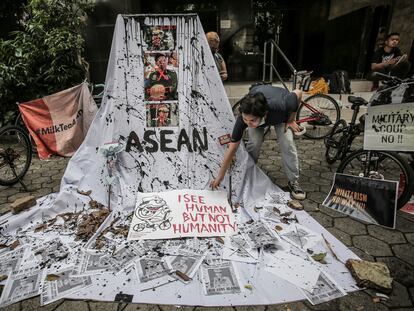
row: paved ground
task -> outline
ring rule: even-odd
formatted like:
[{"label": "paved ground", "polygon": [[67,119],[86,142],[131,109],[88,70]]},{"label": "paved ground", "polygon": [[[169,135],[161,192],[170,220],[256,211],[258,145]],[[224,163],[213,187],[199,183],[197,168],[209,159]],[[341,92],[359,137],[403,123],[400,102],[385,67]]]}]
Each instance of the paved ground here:
[{"label": "paved ground", "polygon": [[[397,230],[389,230],[373,225],[368,225],[321,206],[322,202],[330,188],[330,183],[337,166],[328,166],[324,159],[324,146],[322,141],[299,139],[297,143],[301,167],[301,184],[308,193],[308,199],[304,201],[305,208],[313,217],[359,256],[364,259],[384,262],[388,264],[394,278],[393,291],[388,302],[376,303],[371,302],[375,292],[370,290],[356,292],[340,299],[316,306],[310,305],[307,301],[280,305],[226,308],[219,308],[224,311],[231,310],[241,311],[254,310],[264,311],[343,310],[359,311],[364,310],[414,310],[414,217],[401,212],[397,213]],[[169,311],[177,308],[174,306],[168,306],[124,304],[84,301],[76,301],[62,300],[42,308],[39,304],[39,298],[36,297],[5,308],[3,310],[53,310],[64,311],[75,310],[79,311],[88,310],[148,310]],[[61,177],[67,164],[68,159],[56,158],[41,162],[36,158],[24,180],[28,187],[32,189],[32,193],[39,197],[58,190]],[[273,139],[265,142],[259,162],[261,167],[275,183],[283,187],[287,184],[281,165],[279,152]],[[16,185],[10,188],[0,187],[0,213],[8,212],[9,204],[19,197],[28,194],[20,192],[20,187]],[[180,309],[202,311],[207,308],[200,307],[194,308],[184,307]]]}]

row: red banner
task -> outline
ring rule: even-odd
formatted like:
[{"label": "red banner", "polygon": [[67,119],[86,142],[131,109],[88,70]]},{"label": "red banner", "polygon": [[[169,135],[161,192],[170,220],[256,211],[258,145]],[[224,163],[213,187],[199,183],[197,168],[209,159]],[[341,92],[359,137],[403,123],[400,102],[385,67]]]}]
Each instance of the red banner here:
[{"label": "red banner", "polygon": [[19,108],[24,122],[36,144],[40,160],[48,158],[52,155],[68,156],[72,156],[81,144],[86,135],[90,125],[96,113],[97,109],[86,83],[79,85],[45,97],[31,101],[19,104]]}]

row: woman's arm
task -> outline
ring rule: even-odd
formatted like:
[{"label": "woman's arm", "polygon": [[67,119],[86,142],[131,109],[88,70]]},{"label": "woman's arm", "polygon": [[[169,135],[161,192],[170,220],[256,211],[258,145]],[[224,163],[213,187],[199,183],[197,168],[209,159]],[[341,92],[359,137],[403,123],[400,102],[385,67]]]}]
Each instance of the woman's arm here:
[{"label": "woman's arm", "polygon": [[216,178],[210,184],[212,189],[217,189],[221,182],[223,180],[227,170],[229,168],[233,158],[240,144],[240,141],[236,142],[231,142],[228,147],[226,151],[218,174]]},{"label": "woman's arm", "polygon": [[297,89],[296,89],[292,91],[297,97],[297,104],[298,102],[297,108],[295,111],[291,112],[285,125],[285,133],[288,127],[290,127],[293,131],[294,132],[298,132],[302,129],[300,127],[296,122],[296,112],[299,107],[301,103],[302,97],[302,91]]}]

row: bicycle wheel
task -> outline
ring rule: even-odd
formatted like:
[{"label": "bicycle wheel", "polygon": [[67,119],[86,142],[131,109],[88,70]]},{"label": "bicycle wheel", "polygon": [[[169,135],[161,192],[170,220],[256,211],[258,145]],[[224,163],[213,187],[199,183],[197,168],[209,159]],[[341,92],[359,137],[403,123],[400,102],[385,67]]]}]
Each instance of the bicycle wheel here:
[{"label": "bicycle wheel", "polygon": [[326,148],[325,157],[328,164],[333,164],[336,160],[341,159],[342,155],[346,152],[345,147],[346,149],[346,133],[345,128],[348,126],[345,120],[341,119],[333,128],[332,132],[325,139],[325,144]]},{"label": "bicycle wheel", "polygon": [[22,128],[13,125],[9,125],[0,129],[0,185],[7,186],[13,185],[23,178],[29,168],[32,158],[32,153],[31,144],[28,136]]},{"label": "bicycle wheel", "polygon": [[[235,103],[232,108],[233,114],[236,120],[239,115],[239,109],[240,103],[238,102]],[[267,126],[264,131],[264,140],[270,138],[271,130],[271,126]],[[245,143],[249,140],[248,133],[248,132],[249,131],[245,130],[242,138]]]},{"label": "bicycle wheel", "polygon": [[22,118],[21,113],[19,113],[15,121],[15,126],[19,127],[28,135],[31,145],[32,149],[32,153],[37,153],[37,149],[36,144],[33,139],[28,130]]},{"label": "bicycle wheel", "polygon": [[333,126],[340,120],[340,109],[338,104],[334,98],[324,94],[316,94],[309,97],[302,102],[297,112],[296,119],[297,123],[304,123],[306,130],[305,137],[313,139],[319,139],[328,136],[332,132]]},{"label": "bicycle wheel", "polygon": [[367,177],[377,179],[382,179],[400,182],[402,189],[399,189],[397,204],[398,209],[404,206],[407,201],[409,200],[414,189],[414,174],[406,160],[395,152],[375,151],[361,150],[354,151],[354,152],[344,159],[338,168],[337,172],[356,176]]}]

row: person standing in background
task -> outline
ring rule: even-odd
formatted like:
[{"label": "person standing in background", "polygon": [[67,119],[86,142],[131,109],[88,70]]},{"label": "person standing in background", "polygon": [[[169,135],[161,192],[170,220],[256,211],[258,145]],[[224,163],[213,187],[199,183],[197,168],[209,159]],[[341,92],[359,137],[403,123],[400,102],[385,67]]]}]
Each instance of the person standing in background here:
[{"label": "person standing in background", "polygon": [[217,33],[215,32],[210,32],[206,33],[207,40],[214,58],[215,62],[221,78],[224,82],[228,77],[226,65],[224,60],[221,54],[218,53],[220,41],[220,39]]}]

